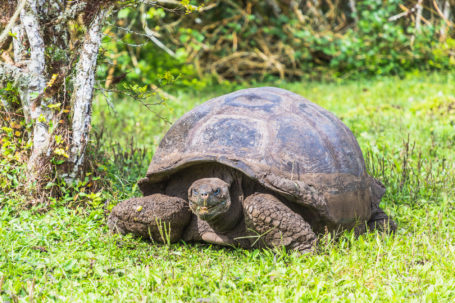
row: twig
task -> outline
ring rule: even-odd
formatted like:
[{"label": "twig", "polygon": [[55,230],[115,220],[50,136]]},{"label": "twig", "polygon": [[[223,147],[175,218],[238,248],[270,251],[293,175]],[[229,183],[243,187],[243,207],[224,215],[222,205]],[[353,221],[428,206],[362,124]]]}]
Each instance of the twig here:
[{"label": "twig", "polygon": [[415,6],[410,9],[406,10],[403,12],[388,18],[388,21],[395,21],[403,17],[405,17],[411,14],[415,11],[417,10],[418,2]]},{"label": "twig", "polygon": [[141,14],[141,22],[147,38],[151,40],[152,42],[163,50],[171,56],[176,58],[176,54],[159,40],[157,37],[158,35],[147,26],[146,15],[144,11],[144,5],[142,5],[141,8],[142,13]]},{"label": "twig", "polygon": [[[151,30],[147,25],[145,17],[145,14],[141,14],[141,21],[145,34],[137,32],[127,28],[118,26],[114,24],[110,23],[106,23],[108,24],[119,29],[132,34],[145,37],[152,41],[153,43],[162,49],[167,53],[173,57],[177,56],[176,55],[175,52],[170,49],[159,40],[160,34],[157,33]],[[126,45],[134,47],[139,47],[144,45],[148,43],[136,44],[131,44],[115,38],[117,41],[121,42]]]},{"label": "twig", "polygon": [[9,33],[14,25],[21,11],[24,7],[26,3],[26,0],[22,0],[17,7],[16,10],[5,28],[1,34],[0,35],[0,48],[2,47],[7,38]]},{"label": "twig", "polygon": [[357,11],[356,7],[355,0],[349,0],[349,5],[351,9],[353,17],[355,21],[355,22],[356,27],[359,20]]},{"label": "twig", "polygon": [[[141,100],[144,100],[148,98],[146,97],[140,97],[139,95],[125,91],[118,90],[114,89],[107,89],[100,87],[95,87],[95,89],[101,91],[103,94],[104,96],[105,92],[110,92],[131,97],[135,100],[139,101],[145,106],[148,108],[148,107],[153,106],[160,105],[164,103],[164,100],[159,101],[154,103],[146,103]],[[153,88],[153,89],[158,91],[158,89]],[[176,97],[171,96],[174,98]]]},{"label": "twig", "polygon": [[445,0],[444,3],[443,14],[441,17],[445,20],[446,24],[442,25],[440,31],[440,41],[444,41],[446,38],[447,30],[447,26],[451,26],[452,25],[449,20],[450,14],[450,4],[448,0]]},{"label": "twig", "polygon": [[[416,21],[415,27],[417,32],[420,32],[421,19],[422,13],[423,8],[422,3],[423,0],[419,0],[417,4]],[[414,39],[414,36],[413,37]]]},{"label": "twig", "polygon": [[300,4],[301,1],[291,0],[290,5],[291,8],[297,17],[299,21],[303,23],[305,20],[305,16],[304,16],[299,8]]},{"label": "twig", "polygon": [[433,0],[433,4],[434,4],[436,10],[442,19],[450,26],[454,25],[448,20],[448,16],[450,12],[449,9],[450,5],[447,0],[445,2],[444,12],[441,11],[435,0]]},{"label": "twig", "polygon": [[10,112],[9,113],[4,111],[0,111],[0,113],[3,113],[13,115],[24,118],[24,115],[22,115]]},{"label": "twig", "polygon": [[148,44],[148,42],[146,42],[138,44],[129,43],[125,42],[121,39],[118,38],[114,36],[110,36],[109,34],[109,37],[127,46],[134,47],[141,47]]},{"label": "twig", "polygon": [[[126,32],[140,36],[148,37],[148,35],[138,32],[132,30],[128,28],[119,26],[109,22],[107,22],[105,23],[113,27],[117,28]],[[157,37],[160,37],[160,34],[153,32]]]},{"label": "twig", "polygon": [[168,124],[171,124],[170,120],[164,117],[152,109],[152,106],[155,106],[160,105],[165,103],[165,100],[161,99],[160,101],[153,103],[146,103],[143,101],[147,98],[143,97],[139,97],[138,95],[129,93],[128,92],[112,89],[107,89],[100,87],[95,87],[96,90],[100,90],[105,96],[105,92],[112,92],[125,95],[131,97],[135,100],[139,102],[148,110],[152,113],[156,115],[156,116],[164,121]]},{"label": "twig", "polygon": [[1,111],[0,112],[7,114],[8,116],[12,113],[10,113],[12,110],[9,104],[7,103],[9,102],[0,96],[0,99],[1,103],[3,106],[5,110],[5,112]]},{"label": "twig", "polygon": [[93,88],[96,90],[100,90],[105,99],[106,103],[107,103],[109,108],[116,114],[117,114],[117,111],[116,111],[114,106],[112,102],[111,101],[110,97],[107,95],[105,90],[100,89],[97,87]]}]

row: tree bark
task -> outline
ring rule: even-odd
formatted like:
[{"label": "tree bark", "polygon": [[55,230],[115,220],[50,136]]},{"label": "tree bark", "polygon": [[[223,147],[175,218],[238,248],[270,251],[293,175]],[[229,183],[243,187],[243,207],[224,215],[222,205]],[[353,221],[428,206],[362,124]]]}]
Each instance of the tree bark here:
[{"label": "tree bark", "polygon": [[354,19],[355,26],[357,27],[359,19],[358,13],[357,11],[356,4],[354,0],[349,0],[349,4],[352,14],[352,16]]},{"label": "tree bark", "polygon": [[34,0],[27,0],[27,6],[21,13],[21,22],[24,28],[30,48],[30,59],[27,64],[27,68],[31,76],[29,85],[21,90],[21,99],[24,111],[34,122],[33,129],[33,148],[28,163],[28,178],[31,180],[36,180],[41,172],[43,165],[40,160],[45,154],[49,155],[50,139],[50,133],[49,131],[50,123],[55,121],[55,116],[53,112],[47,105],[53,102],[52,98],[48,101],[40,97],[43,93],[46,86],[45,69],[46,65],[45,56],[45,47],[43,38],[40,31],[40,23],[38,19],[38,13],[37,2]]},{"label": "tree bark", "polygon": [[[82,175],[86,147],[89,140],[91,117],[91,110],[98,51],[101,41],[103,23],[111,7],[117,1],[66,1],[20,0],[16,8],[11,8],[11,19],[0,34],[1,42],[11,41],[13,48],[10,52],[15,62],[0,62],[0,84],[11,83],[18,88],[21,105],[26,121],[32,124],[30,138],[33,143],[27,166],[27,180],[38,195],[42,195],[42,190],[47,183],[57,177],[64,177],[69,183]],[[8,103],[2,99],[0,104],[7,108]],[[9,38],[11,31],[13,38]]]},{"label": "tree bark", "polygon": [[76,67],[76,73],[74,81],[73,102],[72,136],[70,160],[72,166],[71,171],[66,177],[66,180],[70,182],[74,181],[80,171],[83,164],[86,147],[88,142],[91,123],[91,114],[95,72],[98,53],[101,41],[102,27],[102,23],[107,12],[104,8],[93,20],[85,36],[81,51],[79,60]]},{"label": "tree bark", "polygon": [[423,0],[418,0],[418,2],[416,6],[417,7],[415,28],[417,33],[421,32],[420,31],[421,23],[422,12],[423,8],[422,3]]},{"label": "tree bark", "polygon": [[450,21],[450,5],[449,0],[444,0],[446,1],[441,1],[443,5],[440,6],[443,7],[442,14],[443,24],[441,25],[440,32],[440,41],[445,41],[447,37],[447,33]]}]

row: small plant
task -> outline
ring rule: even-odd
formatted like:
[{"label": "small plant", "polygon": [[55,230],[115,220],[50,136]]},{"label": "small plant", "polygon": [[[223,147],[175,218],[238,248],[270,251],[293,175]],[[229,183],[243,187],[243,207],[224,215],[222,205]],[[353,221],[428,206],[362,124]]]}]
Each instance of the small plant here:
[{"label": "small plant", "polygon": [[[171,242],[170,240],[171,238],[171,226],[169,222],[167,225],[165,221],[164,223],[161,219],[157,218],[155,221],[157,227],[161,238],[162,244],[163,242],[166,246],[170,246]],[[150,233],[150,239],[153,240],[153,239]]]}]

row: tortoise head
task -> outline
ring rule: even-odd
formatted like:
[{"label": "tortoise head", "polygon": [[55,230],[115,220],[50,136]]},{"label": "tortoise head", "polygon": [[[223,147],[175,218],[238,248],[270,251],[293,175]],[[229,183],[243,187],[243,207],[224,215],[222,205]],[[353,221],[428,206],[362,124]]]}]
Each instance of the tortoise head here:
[{"label": "tortoise head", "polygon": [[230,207],[231,203],[229,192],[229,184],[226,182],[218,178],[205,178],[196,180],[189,188],[188,193],[188,199],[191,211],[203,220],[209,221],[228,211]]}]

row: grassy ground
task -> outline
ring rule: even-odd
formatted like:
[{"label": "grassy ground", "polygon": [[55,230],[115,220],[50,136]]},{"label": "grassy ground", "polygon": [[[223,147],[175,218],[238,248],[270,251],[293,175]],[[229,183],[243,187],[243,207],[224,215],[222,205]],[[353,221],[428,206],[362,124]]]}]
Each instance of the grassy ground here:
[{"label": "grassy ground", "polygon": [[[303,256],[278,250],[252,251],[227,249],[207,245],[178,243],[167,246],[150,244],[133,238],[110,236],[105,225],[105,200],[110,208],[121,199],[140,194],[133,183],[144,173],[154,147],[169,125],[156,118],[137,102],[115,101],[115,116],[100,99],[95,109],[95,129],[104,128],[101,148],[111,153],[110,163],[98,163],[107,173],[112,188],[87,198],[93,207],[67,207],[69,198],[54,202],[51,211],[41,214],[35,210],[17,211],[21,198],[13,193],[0,193],[0,299],[12,301],[28,301],[31,297],[38,301],[119,301],[126,302],[149,301],[240,302],[379,301],[452,302],[455,298],[455,141],[455,75],[434,75],[411,76],[407,79],[387,78],[371,81],[352,81],[328,84],[314,83],[282,83],[278,85],[301,94],[338,115],[354,132],[364,152],[370,172],[385,183],[388,189],[382,205],[400,226],[395,236],[370,233],[356,238],[348,232],[335,241],[328,236],[322,237],[316,254]],[[229,91],[234,87],[225,87],[203,92],[180,94],[177,101],[169,100],[165,106],[155,109],[171,122],[185,112],[210,97]],[[136,136],[135,143],[130,140],[131,134]]]}]

